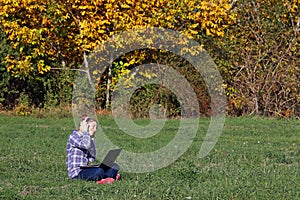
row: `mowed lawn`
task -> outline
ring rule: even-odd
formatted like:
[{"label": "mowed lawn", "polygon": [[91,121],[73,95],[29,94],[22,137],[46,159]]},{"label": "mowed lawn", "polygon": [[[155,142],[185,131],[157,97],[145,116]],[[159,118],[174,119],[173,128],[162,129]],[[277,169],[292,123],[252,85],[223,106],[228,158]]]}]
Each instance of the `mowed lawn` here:
[{"label": "mowed lawn", "polygon": [[[68,136],[74,128],[73,118],[65,118],[61,119],[47,118],[18,117],[0,116],[0,150],[0,199],[136,199],[251,199],[300,199],[300,120],[271,119],[255,117],[227,118],[225,124],[223,132],[216,145],[206,158],[200,159],[198,154],[210,120],[206,118],[199,120],[199,131],[188,151],[175,162],[167,167],[151,173],[132,173],[120,172],[123,176],[122,180],[110,185],[97,185],[91,182],[68,180],[65,163],[65,149]],[[161,132],[151,138],[143,139],[136,139],[121,132],[112,118],[99,118],[103,130],[112,141],[125,149],[138,152],[149,151],[161,148],[173,138],[178,128],[178,120],[169,120]],[[140,124],[147,124],[148,120],[136,120]]]}]

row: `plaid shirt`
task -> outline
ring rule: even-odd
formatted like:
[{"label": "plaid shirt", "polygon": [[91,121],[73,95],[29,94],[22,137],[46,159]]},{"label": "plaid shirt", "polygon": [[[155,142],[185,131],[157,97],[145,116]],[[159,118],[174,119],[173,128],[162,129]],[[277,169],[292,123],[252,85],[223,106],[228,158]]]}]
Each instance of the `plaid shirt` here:
[{"label": "plaid shirt", "polygon": [[96,148],[95,143],[93,138],[91,138],[89,134],[85,132],[81,134],[77,131],[74,130],[70,136],[69,135],[68,140],[66,148],[66,162],[68,174],[69,177],[72,178],[76,177],[79,173],[81,171],[80,166],[89,164],[87,163],[90,162],[94,162],[96,155]]}]

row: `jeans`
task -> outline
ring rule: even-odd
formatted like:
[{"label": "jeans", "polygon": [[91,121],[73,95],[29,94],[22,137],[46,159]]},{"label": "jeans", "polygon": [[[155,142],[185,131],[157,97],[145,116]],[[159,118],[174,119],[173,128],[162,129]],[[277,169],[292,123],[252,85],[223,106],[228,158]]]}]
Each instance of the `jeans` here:
[{"label": "jeans", "polygon": [[104,165],[99,166],[101,167],[93,168],[86,168],[81,170],[80,173],[73,179],[80,179],[90,181],[95,181],[110,177],[115,179],[119,169],[119,167],[116,163],[115,165],[111,167],[111,168]]}]

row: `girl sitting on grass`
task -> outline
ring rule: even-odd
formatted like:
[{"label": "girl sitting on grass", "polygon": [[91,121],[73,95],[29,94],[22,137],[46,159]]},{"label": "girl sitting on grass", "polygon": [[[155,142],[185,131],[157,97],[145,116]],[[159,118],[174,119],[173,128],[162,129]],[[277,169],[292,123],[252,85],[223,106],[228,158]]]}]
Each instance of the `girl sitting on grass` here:
[{"label": "girl sitting on grass", "polygon": [[87,117],[86,115],[83,115],[78,130],[74,130],[68,138],[66,149],[66,162],[68,174],[69,178],[74,179],[80,179],[90,181],[94,181],[98,184],[112,183],[116,180],[120,180],[120,176],[118,173],[119,168],[117,164],[112,167],[82,168],[79,166],[85,166],[92,162],[94,162],[96,157],[96,148],[94,138],[98,125],[95,119]]}]

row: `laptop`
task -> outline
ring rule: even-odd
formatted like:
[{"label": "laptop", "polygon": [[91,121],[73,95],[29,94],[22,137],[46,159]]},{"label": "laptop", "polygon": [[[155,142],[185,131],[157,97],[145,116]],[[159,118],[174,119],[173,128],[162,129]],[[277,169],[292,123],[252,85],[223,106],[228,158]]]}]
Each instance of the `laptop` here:
[{"label": "laptop", "polygon": [[114,163],[119,155],[122,149],[120,148],[116,149],[109,150],[109,151],[106,155],[101,164],[94,164],[82,166],[80,166],[81,169],[88,168],[93,168],[102,167],[104,168],[111,167],[115,164]]}]

